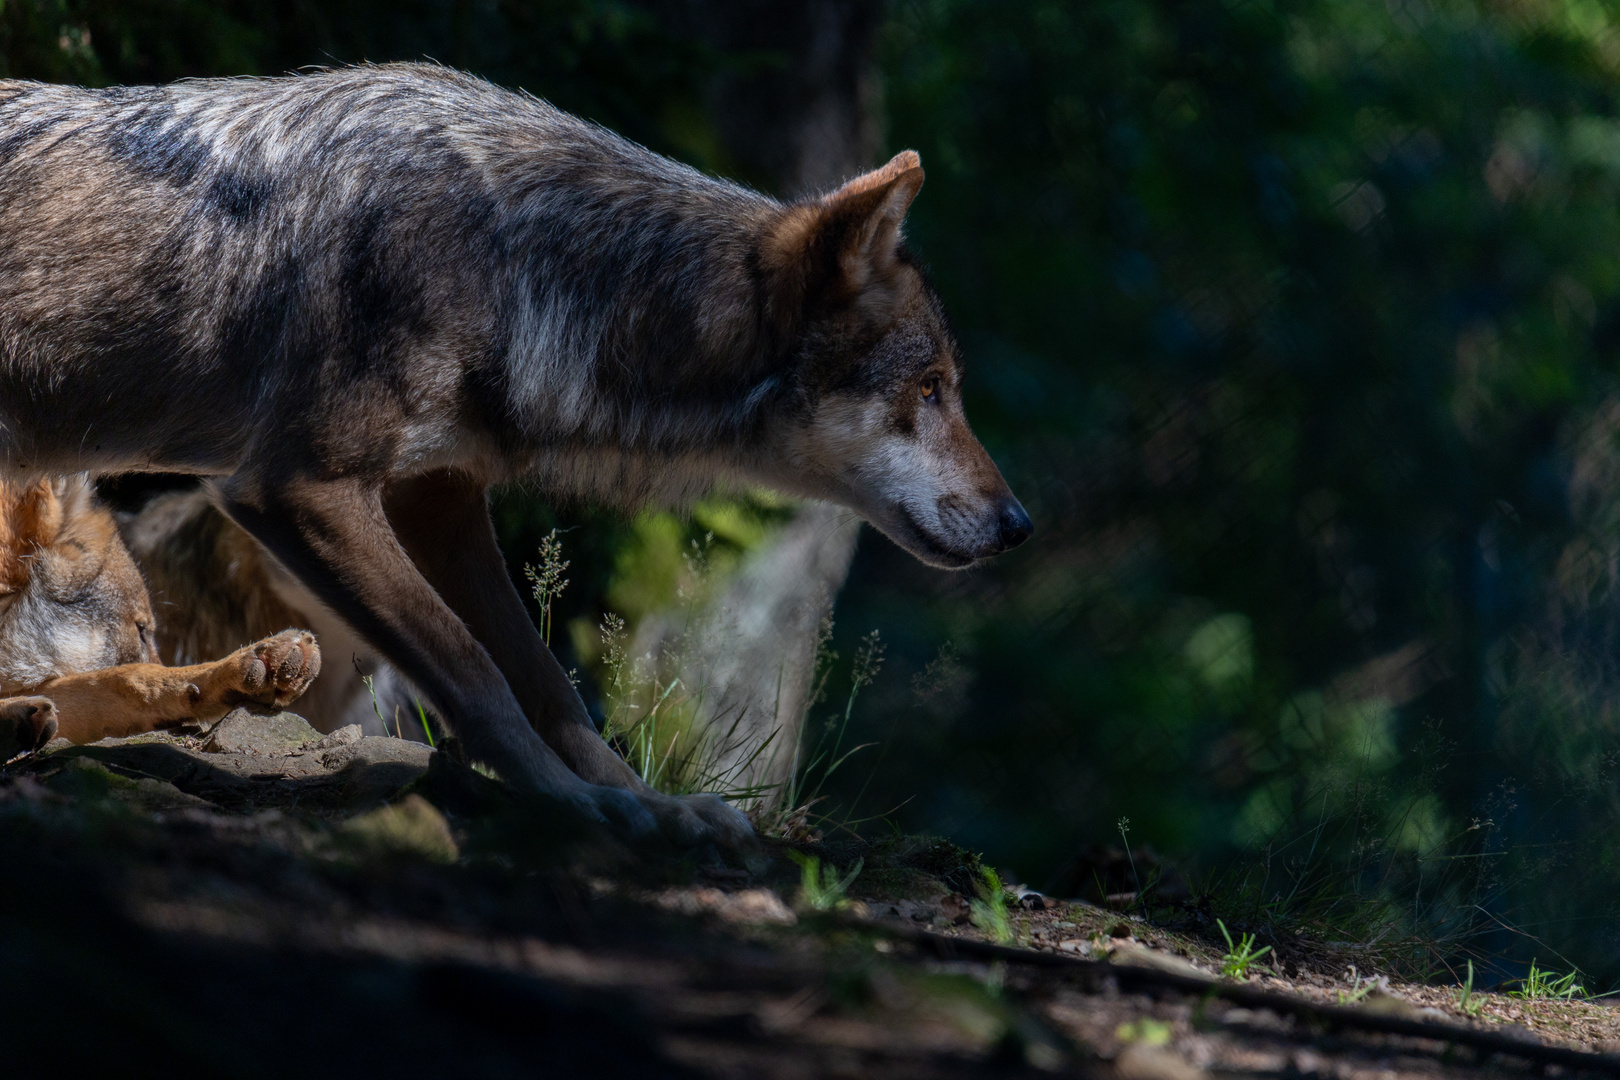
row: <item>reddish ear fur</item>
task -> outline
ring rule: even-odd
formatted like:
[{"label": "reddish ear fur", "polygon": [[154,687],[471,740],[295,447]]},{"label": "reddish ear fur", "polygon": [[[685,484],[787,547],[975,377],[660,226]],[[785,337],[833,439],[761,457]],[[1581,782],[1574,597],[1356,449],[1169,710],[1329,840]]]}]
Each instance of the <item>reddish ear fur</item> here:
[{"label": "reddish ear fur", "polygon": [[892,265],[899,244],[901,224],[924,179],[919,156],[913,151],[903,151],[882,168],[853,179],[822,200],[825,228],[831,232],[838,255],[841,274],[850,292],[858,291],[874,273]]},{"label": "reddish ear fur", "polygon": [[895,264],[901,224],[925,177],[917,152],[907,150],[882,167],[855,178],[823,197],[789,206],[773,224],[762,247],[762,264],[777,279],[778,293],[793,308],[823,297],[834,302],[850,301]]},{"label": "reddish ear fur", "polygon": [[28,581],[30,558],[37,551],[54,543],[60,533],[64,519],[64,507],[52,480],[42,480],[23,488],[0,484],[0,595],[20,590]]}]

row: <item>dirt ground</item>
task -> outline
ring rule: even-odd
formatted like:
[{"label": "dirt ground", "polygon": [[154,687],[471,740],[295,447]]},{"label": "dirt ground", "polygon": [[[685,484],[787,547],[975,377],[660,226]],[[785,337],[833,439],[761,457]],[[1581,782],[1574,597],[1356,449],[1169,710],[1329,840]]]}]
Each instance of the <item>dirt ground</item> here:
[{"label": "dirt ground", "polygon": [[[1315,942],[1277,950],[1242,980],[1220,977],[1223,948],[1100,907],[1012,890],[1006,897],[1011,945],[996,948],[970,918],[971,860],[944,841],[896,838],[873,844],[791,846],[845,869],[863,860],[844,906],[820,913],[804,906],[788,844],[766,844],[745,868],[622,845],[558,821],[447,755],[396,740],[317,735],[294,717],[235,717],[208,735],[167,735],[49,752],[9,764],[0,779],[0,1031],[7,1076],[114,1075],[257,1076],[930,1077],[1088,1074],[1125,1080],[1193,1080],[1204,1076],[1377,1078],[1620,1071],[1620,1012],[1603,1002],[1526,1001],[1482,992],[1463,1009],[1457,988],[1392,982]],[[1498,1039],[1474,1047],[1459,1027]],[[1593,1053],[1552,1062],[1556,1048]]]}]

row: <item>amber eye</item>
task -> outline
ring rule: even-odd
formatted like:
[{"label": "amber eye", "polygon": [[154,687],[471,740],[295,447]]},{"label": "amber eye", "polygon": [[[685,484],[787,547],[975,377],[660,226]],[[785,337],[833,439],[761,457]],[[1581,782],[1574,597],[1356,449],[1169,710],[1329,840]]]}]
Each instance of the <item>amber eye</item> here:
[{"label": "amber eye", "polygon": [[931,374],[925,377],[920,384],[920,393],[923,399],[932,401],[937,400],[940,384],[939,376]]}]

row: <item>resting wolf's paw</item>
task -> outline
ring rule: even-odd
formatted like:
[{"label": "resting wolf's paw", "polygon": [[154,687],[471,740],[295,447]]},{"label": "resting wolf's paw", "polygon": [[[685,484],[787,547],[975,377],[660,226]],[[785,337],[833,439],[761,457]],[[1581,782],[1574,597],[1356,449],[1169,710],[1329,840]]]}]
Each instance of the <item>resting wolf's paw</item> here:
[{"label": "resting wolf's paw", "polygon": [[224,689],[224,698],[228,704],[252,703],[279,708],[288,705],[304,692],[319,673],[321,662],[319,650],[313,634],[300,630],[287,630],[238,651],[219,663],[228,684]]},{"label": "resting wolf's paw", "polygon": [[51,699],[37,696],[13,698],[0,700],[0,761],[8,760],[21,752],[37,750],[55,737],[59,726],[56,707]]}]

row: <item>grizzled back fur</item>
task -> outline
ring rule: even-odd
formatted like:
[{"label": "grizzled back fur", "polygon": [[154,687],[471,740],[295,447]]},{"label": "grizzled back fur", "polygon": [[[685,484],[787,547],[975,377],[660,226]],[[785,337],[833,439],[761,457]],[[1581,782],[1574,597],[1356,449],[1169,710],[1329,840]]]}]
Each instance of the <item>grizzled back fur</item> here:
[{"label": "grizzled back fur", "polygon": [[[403,65],[271,80],[202,81],[101,91],[0,81],[0,401],[23,401],[66,377],[94,382],[52,426],[74,432],[75,465],[126,467],[134,454],[204,473],[229,472],[258,438],[326,440],[332,399],[403,420],[415,431],[352,451],[363,469],[388,470],[437,457],[465,425],[489,432],[485,455],[516,458],[588,444],[637,445],[677,452],[740,436],[779,390],[768,360],[774,344],[755,322],[753,253],[743,226],[772,214],[771,201],[655,155],[538,101],[435,66]],[[63,453],[27,421],[0,408],[0,445],[12,460],[38,465]],[[153,384],[145,357],[160,355],[178,377]],[[715,304],[717,280],[741,285],[741,304]]]}]

